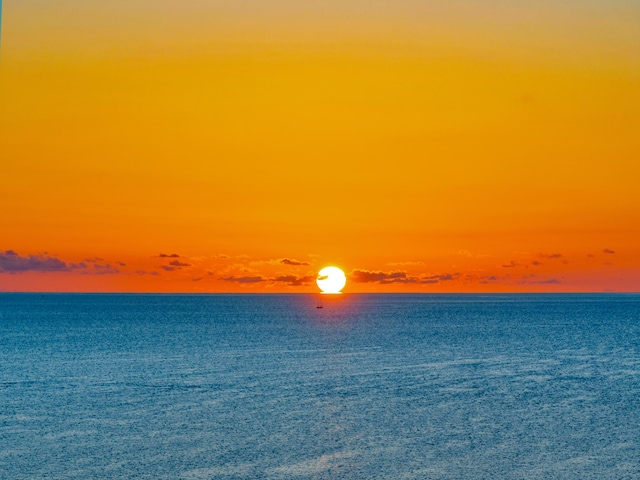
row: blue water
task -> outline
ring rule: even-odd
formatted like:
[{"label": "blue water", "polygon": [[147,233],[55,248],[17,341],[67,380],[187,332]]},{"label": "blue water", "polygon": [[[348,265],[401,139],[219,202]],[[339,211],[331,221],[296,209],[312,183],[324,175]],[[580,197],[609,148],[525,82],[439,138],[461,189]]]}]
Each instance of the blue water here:
[{"label": "blue water", "polygon": [[398,479],[640,479],[640,295],[344,295],[337,298],[308,295],[126,295],[0,294],[0,479],[50,478],[283,479],[293,478]]}]

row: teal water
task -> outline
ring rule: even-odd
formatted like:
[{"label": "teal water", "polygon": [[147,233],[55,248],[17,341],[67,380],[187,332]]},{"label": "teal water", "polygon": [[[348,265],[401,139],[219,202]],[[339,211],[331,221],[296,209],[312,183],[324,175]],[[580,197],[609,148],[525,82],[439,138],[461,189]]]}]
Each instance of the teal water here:
[{"label": "teal water", "polygon": [[319,310],[317,295],[148,295],[6,294],[0,294],[0,479],[161,478],[251,479],[328,478],[505,479],[611,479],[640,478],[640,295],[345,295],[324,302]]}]

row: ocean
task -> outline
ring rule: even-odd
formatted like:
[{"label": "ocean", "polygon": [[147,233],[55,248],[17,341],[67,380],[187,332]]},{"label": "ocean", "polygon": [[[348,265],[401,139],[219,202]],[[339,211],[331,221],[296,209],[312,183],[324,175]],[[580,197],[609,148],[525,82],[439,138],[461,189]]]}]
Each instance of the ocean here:
[{"label": "ocean", "polygon": [[419,295],[406,294],[261,295],[1,294],[0,299],[0,478],[9,479],[435,479],[640,479],[640,294]]}]

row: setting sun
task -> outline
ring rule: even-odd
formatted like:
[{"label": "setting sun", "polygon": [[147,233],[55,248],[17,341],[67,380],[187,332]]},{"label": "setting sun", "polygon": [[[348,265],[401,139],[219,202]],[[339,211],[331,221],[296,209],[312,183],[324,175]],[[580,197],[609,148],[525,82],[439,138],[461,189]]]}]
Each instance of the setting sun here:
[{"label": "setting sun", "polygon": [[322,268],[318,274],[316,281],[317,285],[322,291],[322,293],[329,294],[340,294],[346,283],[346,276],[342,270],[333,266]]}]

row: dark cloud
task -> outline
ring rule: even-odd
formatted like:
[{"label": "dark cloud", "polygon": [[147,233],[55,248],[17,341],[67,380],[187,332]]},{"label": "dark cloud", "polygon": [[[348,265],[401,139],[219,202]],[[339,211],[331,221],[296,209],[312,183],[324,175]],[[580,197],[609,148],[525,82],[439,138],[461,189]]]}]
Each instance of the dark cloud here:
[{"label": "dark cloud", "polygon": [[109,264],[94,264],[93,266],[95,270],[94,273],[100,275],[110,274],[114,274],[121,273],[119,269]]},{"label": "dark cloud", "polygon": [[563,255],[559,253],[549,254],[541,253],[538,255],[542,258],[554,259],[558,259],[563,257]]},{"label": "dark cloud", "polygon": [[410,275],[403,271],[384,272],[380,271],[371,271],[356,269],[350,273],[350,279],[357,283],[369,283],[390,284],[394,283],[413,284],[434,284],[446,281],[454,280],[459,274],[443,274],[431,275],[427,274],[418,276]]},{"label": "dark cloud", "polygon": [[136,270],[134,273],[137,275],[149,275],[156,276],[160,275],[159,273],[155,271],[151,271],[149,272],[145,270]]},{"label": "dark cloud", "polygon": [[117,262],[117,266],[118,265],[122,267],[125,267],[126,265],[125,263],[121,262]]},{"label": "dark cloud", "polygon": [[310,263],[301,261],[295,259],[283,258],[278,261],[282,264],[296,266],[303,266],[310,265]]},{"label": "dark cloud", "polygon": [[459,274],[441,274],[439,275],[428,275],[420,277],[422,281],[427,280],[450,281],[454,280],[454,278]]},{"label": "dark cloud", "polygon": [[386,273],[381,271],[371,271],[356,269],[350,273],[350,279],[357,283],[365,283],[382,282],[402,279],[407,277],[406,272],[399,271]]},{"label": "dark cloud", "polygon": [[536,284],[540,285],[551,284],[562,284],[561,280],[555,278],[551,278],[553,279],[539,280],[525,279],[521,281],[518,282],[518,284]]},{"label": "dark cloud", "polygon": [[44,255],[35,255],[21,256],[13,250],[8,250],[4,252],[0,252],[0,273],[20,273],[32,271],[39,272],[59,272],[70,271],[74,269],[79,269],[86,268],[86,264],[82,263],[78,264],[70,263],[65,262],[57,258]]},{"label": "dark cloud", "polygon": [[531,262],[531,265],[534,266],[538,266],[543,265],[542,263],[535,260]]},{"label": "dark cloud", "polygon": [[170,254],[161,253],[157,256],[160,258],[180,258],[181,256],[177,254],[174,253]]},{"label": "dark cloud", "polygon": [[482,284],[491,284],[501,280],[496,276],[491,275],[493,276],[488,276],[480,277],[479,279],[479,283]]},{"label": "dark cloud", "polygon": [[266,281],[265,277],[259,276],[247,276],[241,277],[229,276],[231,277],[220,278],[220,280],[227,281],[227,282],[246,283],[257,283]]},{"label": "dark cloud", "polygon": [[159,266],[166,271],[174,271],[177,269],[174,267],[169,266],[165,265]]},{"label": "dark cloud", "polygon": [[200,281],[205,277],[195,277],[197,278],[192,278],[192,281],[195,282]]},{"label": "dark cloud", "polygon": [[512,260],[507,264],[500,265],[503,267],[501,268],[513,268],[519,266]]},{"label": "dark cloud", "polygon": [[[0,273],[18,273],[31,271],[38,272],[65,272],[78,270],[85,275],[94,275],[117,274],[121,271],[115,266],[105,263],[96,263],[103,260],[99,257],[88,258],[81,262],[77,263],[71,262],[66,262],[57,258],[46,255],[35,255],[21,256],[11,249],[4,252],[0,252]],[[121,262],[116,263],[120,266],[126,266]]]},{"label": "dark cloud", "polygon": [[282,276],[278,276],[269,280],[273,282],[280,282],[285,283],[291,286],[298,286],[309,285],[314,281],[316,277],[312,276],[283,275]]},{"label": "dark cloud", "polygon": [[460,275],[456,273],[457,274],[445,274],[429,275],[429,274],[417,276],[407,276],[409,277],[394,280],[391,282],[380,282],[383,283],[403,283],[410,284],[408,283],[419,284],[436,284],[441,282],[452,281]]},{"label": "dark cloud", "polygon": [[94,257],[92,258],[88,258],[84,260],[85,262],[90,263],[103,262],[104,260],[103,258],[99,257]]},{"label": "dark cloud", "polygon": [[188,267],[193,266],[190,264],[185,262],[181,262],[176,260],[177,261],[172,261],[168,264],[172,266],[181,268],[182,267]]},{"label": "dark cloud", "polygon": [[617,253],[613,250],[609,249],[605,249],[604,248],[603,253],[608,254],[614,254]]}]

